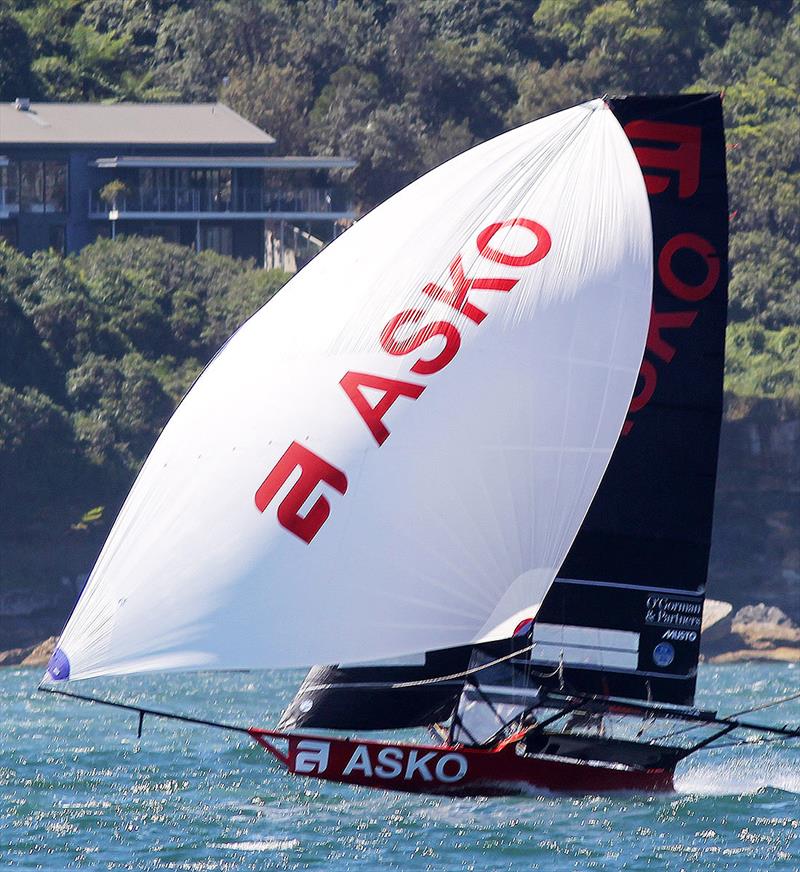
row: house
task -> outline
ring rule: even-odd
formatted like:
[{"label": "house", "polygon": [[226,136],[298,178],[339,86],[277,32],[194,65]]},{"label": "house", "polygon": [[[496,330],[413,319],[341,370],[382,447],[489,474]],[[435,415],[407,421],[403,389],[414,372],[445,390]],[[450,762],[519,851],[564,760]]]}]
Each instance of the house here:
[{"label": "house", "polygon": [[19,97],[14,103],[0,104],[0,236],[27,254],[46,247],[70,254],[100,237],[125,233],[150,236],[244,258],[252,258],[266,266],[296,267],[294,262],[323,245],[355,217],[343,185],[330,179],[356,164],[345,157],[273,156],[275,139],[222,104],[145,104],[35,103]]}]

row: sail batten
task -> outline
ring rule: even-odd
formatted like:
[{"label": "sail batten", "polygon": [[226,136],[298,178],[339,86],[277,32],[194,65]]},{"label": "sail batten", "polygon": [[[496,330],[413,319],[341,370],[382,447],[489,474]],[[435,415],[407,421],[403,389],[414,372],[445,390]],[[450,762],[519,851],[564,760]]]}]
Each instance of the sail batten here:
[{"label": "sail batten", "polygon": [[599,100],[505,133],[432,171],[366,216],[322,253],[228,341],[178,407],[139,475],[59,644],[59,680],[142,671],[278,667],[378,659],[477,642],[521,607],[545,596],[594,496],[623,425],[645,345],[653,274],[651,221],[644,179],[622,126]]}]

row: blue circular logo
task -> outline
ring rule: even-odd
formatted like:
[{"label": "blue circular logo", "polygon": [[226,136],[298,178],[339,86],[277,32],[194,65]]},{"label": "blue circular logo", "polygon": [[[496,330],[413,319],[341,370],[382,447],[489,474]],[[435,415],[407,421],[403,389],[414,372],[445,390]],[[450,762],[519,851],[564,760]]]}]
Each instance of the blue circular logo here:
[{"label": "blue circular logo", "polygon": [[660,667],[668,667],[674,661],[675,653],[674,647],[669,642],[661,642],[653,649],[653,660],[656,665]]}]

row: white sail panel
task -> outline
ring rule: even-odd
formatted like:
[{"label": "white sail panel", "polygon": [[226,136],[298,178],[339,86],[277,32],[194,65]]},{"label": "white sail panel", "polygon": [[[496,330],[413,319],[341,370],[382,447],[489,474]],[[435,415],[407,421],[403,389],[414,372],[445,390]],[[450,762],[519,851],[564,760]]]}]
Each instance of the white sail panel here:
[{"label": "white sail panel", "polygon": [[466,152],[418,180],[364,218],[322,253],[231,338],[184,399],[149,456],[110,534],[55,655],[50,676],[76,678],[164,669],[257,668],[377,659],[474,642],[529,603],[541,601],[583,520],[621,430],[643,352],[650,310],[652,267],[650,212],[641,172],[623,130],[601,101],[595,101],[519,128]]}]

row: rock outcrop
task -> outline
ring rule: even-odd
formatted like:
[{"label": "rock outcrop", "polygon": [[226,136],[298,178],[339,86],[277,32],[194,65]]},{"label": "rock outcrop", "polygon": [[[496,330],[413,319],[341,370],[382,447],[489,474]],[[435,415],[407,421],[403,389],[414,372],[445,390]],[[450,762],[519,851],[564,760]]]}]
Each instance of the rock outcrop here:
[{"label": "rock outcrop", "polygon": [[25,666],[42,667],[46,666],[58,640],[58,636],[52,636],[37,645],[14,648],[0,652],[0,666]]},{"label": "rock outcrop", "polygon": [[740,636],[747,646],[754,649],[766,649],[775,648],[778,643],[800,645],[800,627],[784,612],[780,608],[759,603],[741,608],[732,618],[732,631]]},{"label": "rock outcrop", "polygon": [[724,663],[755,659],[779,661],[800,661],[800,627],[780,608],[760,603],[745,606],[716,624],[708,632],[704,631],[702,641],[702,651],[705,658],[711,663]]},{"label": "rock outcrop", "polygon": [[26,657],[22,660],[20,665],[25,666],[45,667],[49,661],[58,640],[58,636],[51,636],[40,644],[34,647]]},{"label": "rock outcrop", "polygon": [[26,658],[33,652],[36,646],[27,646],[25,647],[18,647],[9,649],[5,651],[0,651],[0,666],[12,666],[21,665]]}]

